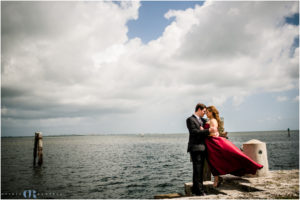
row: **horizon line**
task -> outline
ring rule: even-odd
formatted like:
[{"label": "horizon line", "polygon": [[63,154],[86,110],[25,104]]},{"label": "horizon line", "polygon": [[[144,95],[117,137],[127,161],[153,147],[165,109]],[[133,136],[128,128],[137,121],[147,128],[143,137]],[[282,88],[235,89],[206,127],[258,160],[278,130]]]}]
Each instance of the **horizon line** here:
[{"label": "horizon line", "polygon": [[[53,137],[70,136],[99,136],[118,135],[162,135],[181,134],[188,134],[188,132],[184,133],[144,133],[140,132],[142,133],[98,133],[80,134],[61,134],[47,135],[43,135],[43,137]],[[241,133],[258,132],[270,132],[275,131],[273,132],[285,131],[287,132],[288,130],[286,129],[284,130],[269,130],[251,131],[227,131],[225,132],[232,133]],[[25,135],[7,136],[2,136],[1,134],[1,138],[21,137],[33,137],[36,135],[32,134],[34,135]],[[290,131],[298,131],[299,133],[299,129],[290,129]]]}]

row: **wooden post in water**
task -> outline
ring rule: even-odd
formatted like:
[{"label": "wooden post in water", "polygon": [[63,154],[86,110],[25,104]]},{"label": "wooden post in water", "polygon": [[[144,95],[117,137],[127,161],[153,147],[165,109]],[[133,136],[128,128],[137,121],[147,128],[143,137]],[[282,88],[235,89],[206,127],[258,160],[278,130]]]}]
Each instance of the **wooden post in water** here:
[{"label": "wooden post in water", "polygon": [[36,158],[38,155],[38,165],[41,166],[43,162],[43,154],[42,149],[43,151],[42,133],[40,132],[36,132],[35,135],[34,147],[34,151],[33,153],[34,159],[33,163],[35,166],[36,162]]},{"label": "wooden post in water", "polygon": [[37,147],[37,141],[38,143],[37,134],[39,133],[35,133],[34,143],[33,156],[34,158],[33,163],[34,167],[36,163]]}]

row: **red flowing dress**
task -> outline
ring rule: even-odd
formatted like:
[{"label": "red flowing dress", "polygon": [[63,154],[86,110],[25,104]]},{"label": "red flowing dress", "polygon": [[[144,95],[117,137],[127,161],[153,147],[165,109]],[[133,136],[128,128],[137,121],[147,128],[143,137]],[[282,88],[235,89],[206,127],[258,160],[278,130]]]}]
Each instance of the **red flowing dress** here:
[{"label": "red flowing dress", "polygon": [[[205,143],[207,148],[207,159],[210,166],[211,171],[214,176],[221,175],[230,174],[238,176],[242,176],[246,174],[255,174],[257,170],[262,168],[264,166],[257,163],[250,158],[246,155],[237,147],[227,139],[222,137],[209,137],[205,139]],[[209,124],[205,124],[205,128],[209,128]]]}]

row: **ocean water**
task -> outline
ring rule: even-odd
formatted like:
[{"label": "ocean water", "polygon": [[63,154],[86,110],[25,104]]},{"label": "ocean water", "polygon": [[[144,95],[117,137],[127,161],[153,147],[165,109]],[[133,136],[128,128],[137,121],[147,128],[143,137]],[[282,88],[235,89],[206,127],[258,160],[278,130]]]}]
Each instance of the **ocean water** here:
[{"label": "ocean water", "polygon": [[[188,138],[188,134],[155,134],[149,135],[111,135],[43,137],[43,144],[44,164],[40,167],[33,167],[33,151],[34,137],[1,138],[1,198],[23,198],[25,193],[27,198],[31,191],[31,198],[63,198],[82,199],[87,198],[94,199],[135,199],[139,198],[150,199],[156,195],[176,192],[184,194],[184,183],[192,181],[192,165],[186,151]],[[239,147],[245,142],[251,139],[257,139],[266,143],[270,170],[289,169],[299,169],[299,131],[292,131],[289,138],[286,131],[274,131],[272,132],[255,132],[229,133],[229,140]]]}]

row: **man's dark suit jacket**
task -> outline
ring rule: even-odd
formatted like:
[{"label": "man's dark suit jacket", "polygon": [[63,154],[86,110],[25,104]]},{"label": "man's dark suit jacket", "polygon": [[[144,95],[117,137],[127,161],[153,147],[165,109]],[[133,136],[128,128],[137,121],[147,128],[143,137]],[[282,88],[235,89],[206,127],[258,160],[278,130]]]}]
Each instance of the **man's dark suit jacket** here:
[{"label": "man's dark suit jacket", "polygon": [[[188,130],[189,130],[189,139],[187,152],[196,151],[205,151],[205,138],[210,134],[208,129],[202,130],[200,130],[200,124],[196,116],[192,115],[191,117],[187,118],[186,122]],[[203,127],[206,122],[206,120],[202,118],[201,118],[203,123]]]}]

